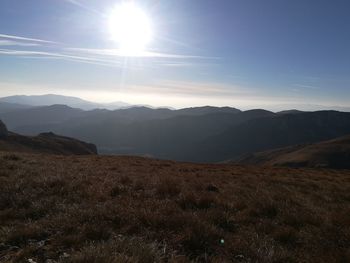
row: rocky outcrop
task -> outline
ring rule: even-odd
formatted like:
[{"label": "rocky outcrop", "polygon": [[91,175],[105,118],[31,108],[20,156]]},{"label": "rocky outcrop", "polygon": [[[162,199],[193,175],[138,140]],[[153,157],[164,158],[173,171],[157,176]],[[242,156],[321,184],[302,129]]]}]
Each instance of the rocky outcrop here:
[{"label": "rocky outcrop", "polygon": [[8,131],[6,126],[0,119],[0,138],[3,138],[8,136]]},{"label": "rocky outcrop", "polygon": [[6,125],[0,120],[0,151],[17,152],[46,153],[50,154],[71,155],[93,155],[97,154],[97,147],[93,144],[88,143],[72,138],[57,135],[51,132],[39,134],[38,136],[25,136],[17,134],[12,132],[8,132]]}]

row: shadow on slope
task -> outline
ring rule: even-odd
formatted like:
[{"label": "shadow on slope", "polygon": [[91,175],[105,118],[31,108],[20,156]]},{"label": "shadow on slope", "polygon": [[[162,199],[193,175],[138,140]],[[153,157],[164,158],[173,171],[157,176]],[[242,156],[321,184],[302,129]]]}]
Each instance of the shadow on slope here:
[{"label": "shadow on slope", "polygon": [[4,151],[19,152],[47,153],[53,154],[74,155],[84,155],[97,154],[97,149],[95,145],[87,143],[74,139],[62,136],[55,135],[54,133],[43,133],[36,136],[23,136],[12,132],[8,132],[6,127],[0,120],[0,150]]},{"label": "shadow on slope", "polygon": [[263,152],[256,153],[245,156],[233,162],[242,164],[263,165],[298,167],[314,167],[340,169],[350,169],[350,136],[345,136],[343,137],[309,145],[300,145]]}]

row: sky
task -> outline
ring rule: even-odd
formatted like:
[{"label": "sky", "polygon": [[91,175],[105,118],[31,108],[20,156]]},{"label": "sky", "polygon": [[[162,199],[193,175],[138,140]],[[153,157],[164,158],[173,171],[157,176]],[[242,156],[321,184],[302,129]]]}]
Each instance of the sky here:
[{"label": "sky", "polygon": [[[129,56],[120,51],[120,44],[112,37],[110,21],[113,11],[127,0],[1,0],[0,17],[0,96],[21,95],[57,94],[75,96],[98,102],[122,101],[135,104],[146,104],[156,106],[168,106],[177,108],[202,105],[229,106],[245,109],[263,107],[268,109],[318,107],[350,107],[350,1],[346,0],[156,0],[134,0],[133,4],[146,14],[152,25],[153,38],[140,54]],[[130,25],[126,24],[124,28],[129,29]]]}]

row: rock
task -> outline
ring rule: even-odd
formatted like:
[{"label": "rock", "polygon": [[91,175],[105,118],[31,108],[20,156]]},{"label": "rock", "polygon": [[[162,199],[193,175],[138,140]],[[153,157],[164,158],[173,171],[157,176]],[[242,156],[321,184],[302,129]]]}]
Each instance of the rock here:
[{"label": "rock", "polygon": [[8,136],[8,131],[6,126],[0,119],[0,138],[3,138]]}]

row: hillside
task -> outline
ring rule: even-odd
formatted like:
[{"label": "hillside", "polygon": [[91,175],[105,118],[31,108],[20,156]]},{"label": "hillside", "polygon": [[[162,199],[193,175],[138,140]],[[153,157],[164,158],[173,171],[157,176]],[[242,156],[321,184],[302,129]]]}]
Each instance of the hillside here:
[{"label": "hillside", "polygon": [[199,142],[193,147],[194,151],[189,153],[189,156],[193,156],[193,161],[200,161],[207,162],[231,160],[246,154],[263,151],[300,144],[314,143],[336,138],[350,134],[350,113],[331,111],[321,111],[317,112],[309,112],[294,114],[284,114],[270,117],[258,118],[247,121],[228,129],[222,133],[207,138]]},{"label": "hillside", "polygon": [[340,169],[350,169],[350,136],[345,136],[343,137],[309,145],[301,145],[278,149],[270,151],[256,153],[245,156],[235,161],[233,161],[241,164],[264,165],[300,167],[316,167]]},{"label": "hillside", "polygon": [[97,149],[95,145],[83,142],[72,138],[61,136],[51,133],[43,133],[36,136],[24,136],[14,133],[8,131],[4,123],[0,121],[0,151],[17,152],[42,153],[56,154],[71,155],[84,155],[97,154]]},{"label": "hillside", "polygon": [[247,166],[181,163],[134,157],[84,156],[70,156],[18,154],[2,152],[0,156],[0,262],[132,262],[148,263],[159,262],[350,262],[350,232],[350,171],[345,171],[256,167]]}]

